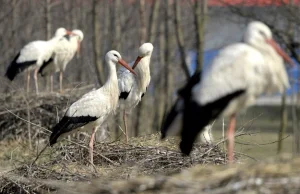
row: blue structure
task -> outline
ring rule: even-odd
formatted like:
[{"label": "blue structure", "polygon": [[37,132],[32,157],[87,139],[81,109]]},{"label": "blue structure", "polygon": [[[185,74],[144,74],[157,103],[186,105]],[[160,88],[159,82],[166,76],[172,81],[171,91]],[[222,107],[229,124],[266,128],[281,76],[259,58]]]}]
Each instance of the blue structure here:
[{"label": "blue structure", "polygon": [[[299,63],[298,63],[293,59],[294,63],[295,61],[296,66],[292,68],[287,68],[287,71],[289,75],[291,87],[292,88],[288,89],[287,94],[289,96],[294,93],[299,93],[300,75]],[[211,63],[214,58],[218,55],[219,49],[211,49],[213,50],[208,50],[204,52],[203,61],[203,73]],[[191,60],[189,65],[190,67],[190,73],[193,74],[195,70],[196,66],[196,52],[194,51],[189,51],[188,54]]]}]

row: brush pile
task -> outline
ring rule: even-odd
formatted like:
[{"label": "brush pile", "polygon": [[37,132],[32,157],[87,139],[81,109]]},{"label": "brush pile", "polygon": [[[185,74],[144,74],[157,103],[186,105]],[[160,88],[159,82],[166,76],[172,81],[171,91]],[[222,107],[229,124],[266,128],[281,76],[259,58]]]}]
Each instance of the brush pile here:
[{"label": "brush pile", "polygon": [[84,94],[88,91],[92,89],[92,86],[87,86],[85,87],[76,89],[76,91],[68,91],[63,94],[53,93],[49,93],[37,95],[33,94],[32,95],[24,93],[18,93],[0,96],[0,140],[7,139],[13,139],[17,138],[28,137],[28,133],[32,133],[30,135],[32,139],[39,138],[43,137],[47,131],[44,127],[50,127],[54,125],[57,121],[64,113],[66,108],[72,103],[78,99]]},{"label": "brush pile", "polygon": [[180,172],[183,169],[199,164],[212,164],[217,165],[226,164],[225,155],[217,146],[203,145],[205,144],[197,145],[191,157],[182,156],[177,150],[173,150],[163,146],[145,146],[130,144],[125,144],[121,142],[107,143],[96,144],[95,150],[94,161],[95,166],[92,167],[89,163],[89,154],[85,142],[79,143],[70,143],[49,148],[42,154],[36,163],[32,164],[35,158],[33,155],[30,161],[20,163],[17,167],[6,172],[1,173],[0,180],[0,193],[41,193],[53,191],[61,187],[58,185],[69,182],[89,182],[96,178],[107,181],[133,178],[138,176],[151,175],[166,175]]}]

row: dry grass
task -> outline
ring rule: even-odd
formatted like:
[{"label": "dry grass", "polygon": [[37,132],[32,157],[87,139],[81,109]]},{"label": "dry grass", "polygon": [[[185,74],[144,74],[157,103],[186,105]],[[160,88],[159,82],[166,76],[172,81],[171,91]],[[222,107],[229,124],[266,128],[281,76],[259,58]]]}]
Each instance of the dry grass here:
[{"label": "dry grass", "polygon": [[94,168],[89,163],[89,152],[84,141],[78,143],[64,142],[46,150],[39,158],[36,163],[32,164],[37,154],[35,150],[30,151],[24,142],[13,142],[11,141],[6,143],[2,142],[1,147],[5,147],[5,154],[0,155],[0,160],[7,166],[8,172],[2,172],[0,180],[0,192],[5,193],[11,193],[15,192],[22,193],[41,193],[55,190],[56,187],[50,186],[48,181],[76,182],[80,181],[86,182],[96,178],[108,181],[133,178],[138,176],[151,175],[166,175],[179,172],[183,169],[199,164],[225,164],[225,154],[216,146],[211,146],[203,144],[197,145],[195,150],[190,157],[184,157],[173,145],[179,141],[172,138],[167,141],[160,141],[158,135],[147,136],[147,142],[145,137],[130,139],[130,143],[126,144],[120,141],[108,143],[102,143],[96,144],[94,151]]},{"label": "dry grass", "polygon": [[153,194],[158,193],[171,194],[178,194],[182,193],[191,194],[197,193],[218,194],[232,193],[235,194],[247,193],[252,194],[266,194],[270,193],[275,194],[279,194],[283,193],[290,194],[299,193],[300,187],[300,158],[293,158],[289,155],[270,159],[260,162],[250,163],[239,165],[238,164],[229,166],[225,165],[198,165],[182,172],[181,173],[169,176],[160,175],[156,176],[147,176],[139,177],[129,180],[112,181],[94,180],[92,183],[72,184],[61,186],[59,193],[75,194],[79,193],[110,194],[122,194],[126,193],[143,194]]},{"label": "dry grass", "polygon": [[[104,143],[96,143],[94,151],[94,162],[95,166],[91,166],[89,162],[88,144],[84,137],[74,142],[66,140],[54,146],[45,150],[33,165],[33,162],[38,154],[43,148],[48,137],[46,130],[39,126],[50,126],[56,123],[56,117],[62,115],[64,107],[82,95],[78,91],[75,95],[42,95],[38,97],[34,96],[0,96],[0,128],[1,134],[0,151],[0,193],[47,193],[56,191],[63,188],[63,192],[78,190],[82,193],[92,192],[101,193],[195,193],[203,192],[212,193],[233,193],[237,191],[231,189],[238,185],[238,190],[245,190],[259,187],[255,181],[265,181],[269,185],[262,187],[266,192],[259,190],[263,193],[272,193],[275,187],[282,187],[285,180],[291,181],[291,187],[287,186],[289,191],[292,187],[298,188],[298,184],[294,183],[300,178],[291,173],[294,167],[285,160],[281,167],[282,160],[274,160],[269,163],[263,163],[269,167],[263,168],[259,165],[252,165],[244,166],[245,170],[226,166],[226,155],[218,146],[222,141],[213,146],[204,144],[197,144],[190,157],[183,157],[177,147],[179,142],[178,138],[170,138],[165,141],[159,141],[159,133],[131,139],[129,145],[119,141]],[[255,144],[252,134],[243,135],[243,131],[236,131],[239,137],[236,151],[240,150],[241,146],[255,146],[264,157],[272,150],[275,144],[268,145],[270,149],[265,152],[260,144]],[[31,128],[32,145],[27,140],[29,132],[26,120],[28,113],[32,123]],[[286,169],[279,177],[275,167]],[[88,187],[78,185],[89,185],[94,178],[98,180],[92,184],[93,190]],[[185,170],[198,164],[202,166],[186,171]],[[247,161],[242,159],[239,155],[239,161]],[[60,113],[56,107],[60,107]],[[266,144],[266,138],[262,143]],[[28,110],[26,104],[30,105]],[[265,135],[270,139],[270,135]]]}]

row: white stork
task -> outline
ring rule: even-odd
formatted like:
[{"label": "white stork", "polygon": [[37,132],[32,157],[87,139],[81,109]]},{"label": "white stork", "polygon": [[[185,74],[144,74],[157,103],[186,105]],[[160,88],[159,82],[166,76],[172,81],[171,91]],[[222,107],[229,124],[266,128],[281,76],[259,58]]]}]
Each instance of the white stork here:
[{"label": "white stork", "polygon": [[213,120],[219,117],[229,117],[230,119],[227,133],[228,141],[228,156],[229,162],[233,162],[234,136],[236,121],[235,115],[240,111],[253,104],[260,95],[278,92],[282,93],[289,87],[289,83],[283,60],[293,65],[293,63],[289,56],[281,50],[277,43],[273,40],[271,31],[263,22],[254,21],[249,24],[244,35],[244,43],[238,43],[227,46],[220,51],[200,80],[200,73],[196,74],[184,88],[180,90],[180,94],[184,98],[184,102],[180,106],[177,102],[168,116],[162,129],[162,138],[168,133],[169,128],[172,124],[172,115],[179,111],[183,112],[183,123],[181,133],[181,138],[180,149],[184,154],[189,155],[198,133]]},{"label": "white stork", "polygon": [[132,75],[129,71],[124,68],[120,68],[118,71],[118,82],[120,93],[119,97],[119,101],[120,109],[123,110],[123,119],[125,127],[126,143],[128,142],[127,126],[126,119],[126,114],[130,112],[141,100],[147,89],[150,83],[151,78],[150,73],[150,61],[153,49],[153,45],[150,43],[145,43],[140,46],[138,52],[138,56],[134,63],[132,67],[136,71],[136,76]]},{"label": "white stork", "polygon": [[38,79],[37,74],[39,69],[43,64],[47,64],[53,61],[53,52],[56,45],[60,38],[66,35],[72,33],[63,28],[58,28],[56,31],[55,36],[51,39],[47,41],[35,41],[31,42],[23,47],[8,67],[5,75],[8,79],[12,81],[18,73],[22,72],[26,69],[28,70],[27,79],[27,92],[29,91],[30,77],[30,71],[34,69],[34,78],[35,82],[36,92],[37,94],[39,92],[38,87]]},{"label": "white stork", "polygon": [[49,75],[50,75],[51,87],[50,85],[51,91],[52,93],[53,89],[53,74],[56,72],[60,72],[59,81],[60,79],[60,92],[62,92],[63,88],[62,90],[63,72],[65,71],[67,64],[71,61],[74,56],[77,50],[78,53],[80,49],[80,44],[84,37],[83,32],[80,30],[76,29],[71,32],[72,34],[67,35],[60,39],[54,50],[54,58],[52,63],[44,63],[40,69],[39,68],[39,72],[42,76]]},{"label": "white stork", "polygon": [[117,76],[116,69],[116,64],[118,63],[126,68],[131,72],[135,75],[135,73],[127,63],[122,59],[120,54],[116,51],[112,50],[107,53],[105,57],[106,62],[108,66],[109,72],[108,79],[104,85],[100,88],[94,91],[92,91],[86,94],[81,98],[70,106],[63,117],[58,124],[55,125],[52,129],[52,133],[49,140],[50,146],[56,143],[58,139],[73,132],[84,130],[92,130],[92,133],[89,146],[90,150],[91,164],[93,164],[93,148],[94,138],[96,131],[113,111],[115,110],[118,104],[118,95],[119,93]]}]

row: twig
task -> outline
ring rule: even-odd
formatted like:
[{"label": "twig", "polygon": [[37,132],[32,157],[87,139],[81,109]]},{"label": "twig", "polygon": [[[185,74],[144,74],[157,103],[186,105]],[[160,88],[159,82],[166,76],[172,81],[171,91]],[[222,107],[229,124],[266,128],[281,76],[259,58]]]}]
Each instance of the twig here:
[{"label": "twig", "polygon": [[36,126],[42,129],[43,129],[48,132],[52,132],[49,130],[48,129],[36,124],[26,120],[27,119],[24,119],[15,114],[6,108],[5,108],[7,111],[16,117],[22,120],[23,121],[24,121],[31,124],[32,125]]}]

